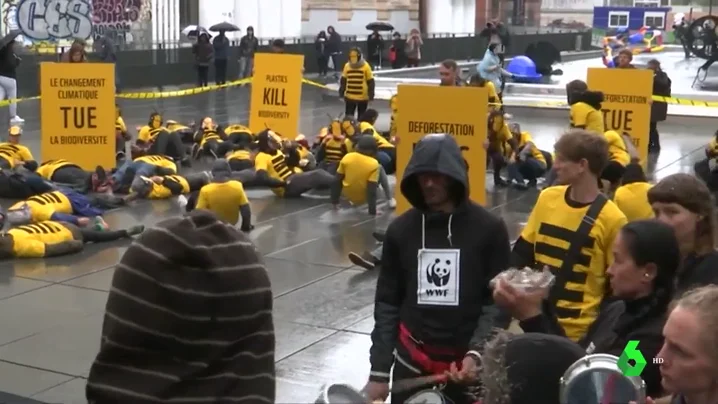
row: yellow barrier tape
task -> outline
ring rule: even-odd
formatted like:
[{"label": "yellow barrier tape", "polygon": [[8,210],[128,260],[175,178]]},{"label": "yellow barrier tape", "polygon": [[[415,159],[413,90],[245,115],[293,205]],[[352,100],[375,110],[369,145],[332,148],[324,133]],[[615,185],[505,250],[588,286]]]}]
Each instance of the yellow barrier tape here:
[{"label": "yellow barrier tape", "polygon": [[[169,98],[193,95],[246,84],[252,82],[250,77],[245,79],[237,80],[221,85],[212,85],[204,87],[198,87],[180,90],[157,92],[146,92],[124,93],[117,94],[115,98],[126,99],[152,99]],[[40,99],[40,96],[34,96],[4,100],[0,100],[0,108],[11,104]],[[309,85],[325,89],[329,89],[327,86],[304,78],[302,82]]]}]

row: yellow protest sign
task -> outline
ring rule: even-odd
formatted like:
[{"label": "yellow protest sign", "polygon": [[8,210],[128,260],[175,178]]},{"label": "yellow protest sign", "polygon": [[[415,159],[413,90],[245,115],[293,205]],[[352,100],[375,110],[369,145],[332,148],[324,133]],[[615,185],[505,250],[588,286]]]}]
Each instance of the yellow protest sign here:
[{"label": "yellow protest sign", "polygon": [[286,138],[293,139],[298,135],[299,128],[301,93],[302,86],[304,55],[259,53],[255,55],[253,76],[252,81],[249,124],[252,131],[256,133],[269,128]]},{"label": "yellow protest sign", "polygon": [[93,170],[99,165],[105,168],[113,168],[115,164],[115,69],[113,64],[97,63],[59,63],[43,62],[41,66],[41,160],[66,159],[87,170]]},{"label": "yellow protest sign", "polygon": [[589,68],[587,82],[589,88],[594,91],[600,91],[604,93],[604,100],[602,108],[605,130],[613,130],[621,134],[625,132],[629,134],[640,156],[642,162],[647,162],[650,124],[651,102],[653,87],[653,72],[646,69]]},{"label": "yellow protest sign", "polygon": [[[398,104],[397,131],[398,135],[396,173],[397,182],[401,181],[415,145],[425,135],[435,133],[445,133],[453,135],[462,150],[465,159],[469,166],[470,198],[481,205],[485,203],[486,154],[483,144],[487,137],[488,94],[486,88],[470,87],[450,87],[402,84],[398,86],[397,100]],[[402,196],[399,185],[396,189],[397,213],[402,213],[410,208],[410,203]]]}]

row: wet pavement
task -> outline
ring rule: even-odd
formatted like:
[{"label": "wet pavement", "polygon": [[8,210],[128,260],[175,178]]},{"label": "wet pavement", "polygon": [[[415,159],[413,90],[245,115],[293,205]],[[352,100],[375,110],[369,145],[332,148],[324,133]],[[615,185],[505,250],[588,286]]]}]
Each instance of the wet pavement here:
[{"label": "wet pavement", "polygon": [[[391,214],[385,210],[376,218],[370,218],[363,210],[346,209],[333,213],[326,199],[306,197],[298,200],[282,200],[263,190],[250,190],[249,194],[256,225],[251,237],[265,258],[275,296],[275,322],[277,338],[277,402],[314,402],[320,385],[335,381],[343,381],[359,387],[366,381],[369,369],[368,355],[376,274],[353,268],[347,257],[348,251],[361,251],[375,247],[370,232],[387,227]],[[127,247],[127,241],[101,245],[89,245],[82,254],[43,260],[5,261],[0,265],[0,391],[45,402],[84,403],[84,388],[91,363],[99,347],[103,312],[115,265]],[[247,87],[215,93],[161,101],[121,101],[124,115],[129,127],[144,124],[149,114],[156,109],[166,118],[186,122],[210,115],[220,122],[247,122]],[[702,156],[702,145],[708,142],[715,127],[699,122],[690,126],[690,131],[701,135],[686,134],[686,123],[661,125],[663,152],[651,166],[656,178],[677,172],[690,172],[694,161]],[[512,239],[516,237],[537,196],[537,191],[503,190],[489,193],[490,207],[507,222]],[[112,227],[127,227],[137,223],[150,225],[181,212],[175,201],[139,202],[135,207],[110,212],[105,216]],[[304,87],[301,129],[307,135],[316,133],[329,117],[343,111],[336,98],[324,98],[321,91]],[[513,118],[534,135],[539,147],[550,150],[554,139],[568,126],[565,119],[544,115],[542,111],[516,110]],[[27,120],[24,142],[39,155],[38,103],[21,104],[18,112]],[[378,129],[388,127],[387,103],[375,102],[382,115]]]}]

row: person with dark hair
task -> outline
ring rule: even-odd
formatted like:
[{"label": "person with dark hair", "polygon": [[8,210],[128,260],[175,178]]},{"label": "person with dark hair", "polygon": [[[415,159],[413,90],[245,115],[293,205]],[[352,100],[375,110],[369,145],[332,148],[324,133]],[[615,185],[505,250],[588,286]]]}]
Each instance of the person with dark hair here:
[{"label": "person with dark hair", "polygon": [[210,62],[212,61],[214,52],[212,44],[210,42],[209,34],[203,33],[198,36],[197,43],[192,47],[192,52],[195,58],[195,63],[198,76],[198,86],[201,87],[208,86],[209,68]]},{"label": "person with dark hair", "polygon": [[225,31],[220,31],[218,35],[212,40],[215,69],[215,81],[218,86],[226,83],[227,69],[228,60],[230,49],[230,41],[226,36]]},{"label": "person with dark hair", "polygon": [[273,53],[285,53],[285,41],[282,39],[277,39],[273,40],[271,45],[271,49]]},{"label": "person with dark hair", "polygon": [[682,173],[667,176],[651,188],[648,194],[648,200],[654,211],[657,220],[664,222],[673,228],[679,243],[682,257],[681,268],[677,275],[677,293],[680,294],[695,287],[711,284],[718,284],[718,253],[715,248],[715,200],[706,185],[693,175]]},{"label": "person with dark hair", "polygon": [[[660,136],[657,127],[658,122],[665,121],[667,116],[667,103],[654,100],[651,105],[650,131],[649,134],[649,152],[654,153],[660,152]],[[653,95],[658,96],[667,97],[671,97],[671,90],[672,82],[668,75],[661,68],[660,62],[656,59],[653,59],[648,62],[647,67],[654,72],[653,81]]]},{"label": "person with dark hair", "polygon": [[388,175],[393,174],[396,170],[396,150],[395,145],[390,142],[387,138],[381,135],[374,127],[374,125],[379,115],[378,111],[370,108],[360,117],[359,128],[360,133],[364,135],[369,135],[373,137],[377,144],[378,151],[377,149],[376,157]]},{"label": "person with dark hair", "polygon": [[[506,328],[491,298],[489,281],[508,266],[509,255],[508,232],[503,220],[469,199],[468,170],[456,140],[449,134],[431,134],[423,137],[416,145],[401,182],[401,191],[413,207],[395,219],[386,231],[374,308],[376,323],[373,330],[370,353],[371,371],[365,391],[370,401],[386,400],[390,392],[389,383],[428,375],[447,374],[450,380],[441,393],[456,404],[470,403],[465,386],[476,381],[483,345],[495,327]],[[392,403],[403,403],[423,387],[392,392]]]},{"label": "person with dark hair", "polygon": [[[547,160],[544,152],[535,145],[529,132],[523,131],[518,123],[512,123],[509,127],[512,135],[512,139],[519,148],[515,150],[511,150],[512,158],[508,163],[509,182],[515,182],[514,186],[520,190],[525,190],[536,187],[537,179],[543,175],[547,168]],[[506,145],[507,150],[512,146]]]},{"label": "person with dark hair", "polygon": [[335,175],[336,179],[332,187],[331,198],[334,208],[337,209],[342,195],[355,206],[367,204],[368,213],[373,216],[377,214],[377,189],[379,184],[381,167],[375,156],[378,150],[376,142],[371,135],[359,135],[360,139],[356,142],[356,152],[351,152],[344,156],[339,164]]},{"label": "person with dark hair", "polygon": [[315,39],[315,45],[316,57],[319,73],[321,77],[326,77],[328,70],[328,66],[329,56],[327,53],[327,37],[325,31],[320,31]]},{"label": "person with dark hair", "polygon": [[259,41],[254,35],[254,30],[253,26],[247,26],[246,33],[240,40],[239,49],[239,79],[247,78],[251,76],[253,71],[254,59],[255,53],[257,52],[259,45]]},{"label": "person with dark hair", "polygon": [[549,268],[557,278],[549,298],[561,325],[569,338],[576,341],[583,337],[594,320],[606,292],[606,270],[614,261],[612,246],[620,229],[628,220],[616,205],[599,191],[598,178],[608,159],[607,143],[603,137],[584,130],[572,130],[563,135],[554,146],[556,155],[554,162],[554,167],[558,182],[565,185],[549,187],[541,192],[524,228],[514,246],[512,255],[514,267]]},{"label": "person with dark hair", "polygon": [[455,60],[448,59],[441,62],[439,67],[440,85],[443,86],[461,86],[462,82],[459,73],[459,67]]},{"label": "person with dark hair", "polygon": [[581,80],[573,80],[566,85],[567,100],[570,107],[570,127],[578,129],[584,129],[599,134],[604,133],[605,129],[603,115],[601,109],[601,105],[605,95],[601,92],[589,91],[586,83]]},{"label": "person with dark hair", "polygon": [[487,88],[488,96],[488,111],[498,110],[502,108],[502,104],[500,100],[496,89],[493,83],[483,78],[479,73],[474,73],[476,74],[471,75],[468,81],[468,86],[473,87]]},{"label": "person with dark hair", "polygon": [[337,32],[333,26],[328,26],[326,31],[328,36],[328,38],[326,50],[329,55],[335,74],[335,77],[338,78],[341,67],[339,60],[339,55],[341,55],[341,50],[342,40],[341,35]]},{"label": "person with dark hair", "polygon": [[493,168],[493,176],[494,186],[499,187],[507,186],[508,182],[501,177],[501,170],[506,167],[514,154],[519,148],[517,141],[512,135],[502,110],[491,111],[487,120],[487,140],[484,145],[487,152],[488,161],[487,164],[491,164]]},{"label": "person with dark hair", "polygon": [[502,45],[495,43],[490,44],[485,53],[483,58],[477,67],[477,72],[486,79],[492,81],[499,94],[499,98],[501,98],[504,86],[504,77],[512,77],[514,76],[503,68],[502,61],[503,56],[499,51]]},{"label": "person with dark hair", "polygon": [[[643,220],[629,223],[621,229],[612,245],[614,260],[606,271],[614,297],[619,299],[602,307],[595,320],[590,325],[585,335],[578,340],[579,345],[585,349],[587,354],[602,353],[620,356],[629,341],[634,340],[640,341],[639,349],[647,359],[656,357],[663,344],[662,330],[673,294],[675,277],[677,273],[681,258],[678,242],[671,227],[655,220]],[[537,332],[560,335],[566,335],[556,316],[554,306],[545,300],[547,290],[533,290],[516,288],[501,279],[494,290],[494,301],[520,321],[519,325],[527,333]],[[641,376],[647,384],[647,393],[654,396],[662,391],[659,367],[649,362]]]},{"label": "person with dark hair", "polygon": [[654,217],[653,209],[648,201],[648,193],[652,186],[648,181],[640,163],[632,163],[626,166],[620,185],[615,191],[613,200],[626,217],[629,222],[646,219],[650,219]]}]

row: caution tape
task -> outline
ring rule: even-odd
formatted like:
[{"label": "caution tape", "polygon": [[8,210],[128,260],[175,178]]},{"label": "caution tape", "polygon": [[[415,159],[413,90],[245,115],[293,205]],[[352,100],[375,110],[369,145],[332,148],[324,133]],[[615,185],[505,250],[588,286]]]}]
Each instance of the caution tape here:
[{"label": "caution tape", "polygon": [[[240,86],[251,82],[251,78],[246,78],[219,85],[211,85],[203,87],[198,87],[180,90],[157,92],[146,92],[124,93],[117,94],[115,98],[124,99],[155,99],[170,98],[194,95],[218,90],[233,87]],[[31,97],[25,97],[6,100],[0,100],[0,107],[4,107],[14,103],[19,103],[33,100],[37,100],[41,98],[40,96],[35,96]],[[307,79],[302,79],[302,83],[321,88],[327,89],[327,86]]]}]

